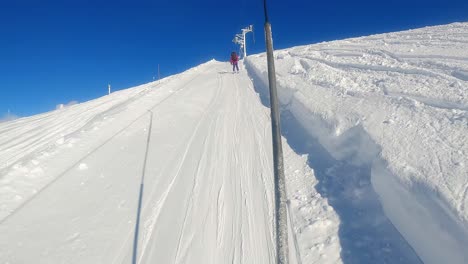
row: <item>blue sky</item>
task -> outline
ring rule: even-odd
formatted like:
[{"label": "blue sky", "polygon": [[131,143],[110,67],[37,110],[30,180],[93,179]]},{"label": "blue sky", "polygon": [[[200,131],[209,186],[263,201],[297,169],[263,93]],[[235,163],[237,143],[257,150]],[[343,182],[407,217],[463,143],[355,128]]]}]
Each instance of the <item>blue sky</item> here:
[{"label": "blue sky", "polygon": [[[211,59],[227,60],[231,51],[237,48],[230,40],[244,27],[253,24],[257,32],[248,39],[248,54],[264,52],[263,15],[263,0],[244,0],[232,1],[204,0],[102,1],[94,0],[30,1],[18,0],[14,1],[0,0],[0,119],[9,111],[18,116],[27,116],[53,110],[58,104],[73,101],[83,102],[106,94],[108,82],[115,91],[149,82],[157,75],[158,63],[162,77],[178,73]],[[267,0],[273,30],[275,49],[353,37],[456,22],[468,22],[468,0],[435,1],[431,0],[353,1],[335,0],[323,1],[301,0]]]}]

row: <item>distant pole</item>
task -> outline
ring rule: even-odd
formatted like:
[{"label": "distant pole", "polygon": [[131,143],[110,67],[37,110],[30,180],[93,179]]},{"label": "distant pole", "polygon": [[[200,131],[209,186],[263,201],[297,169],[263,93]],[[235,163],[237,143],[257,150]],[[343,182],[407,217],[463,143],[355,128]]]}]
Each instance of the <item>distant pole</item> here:
[{"label": "distant pole", "polygon": [[275,198],[275,214],[276,242],[277,264],[289,264],[288,241],[287,212],[286,203],[287,201],[282,149],[280,124],[279,105],[277,94],[275,69],[273,51],[271,27],[268,17],[266,2],[266,0],[264,0],[264,6],[265,24],[264,24],[267,53],[268,73],[270,98],[272,133],[274,170]]},{"label": "distant pole", "polygon": [[111,86],[112,85],[108,84],[108,95],[112,94],[111,93]]},{"label": "distant pole", "polygon": [[253,32],[253,25],[250,25],[249,27],[242,29],[244,42],[244,51],[243,55],[244,53],[244,58],[247,57],[246,44],[247,46],[245,35],[249,32]]},{"label": "distant pole", "polygon": [[244,30],[242,30],[244,42],[243,49],[243,57],[245,58],[247,56],[246,47],[246,41],[245,37],[246,33]]},{"label": "distant pole", "polygon": [[158,63],[158,80],[160,80],[160,66]]}]

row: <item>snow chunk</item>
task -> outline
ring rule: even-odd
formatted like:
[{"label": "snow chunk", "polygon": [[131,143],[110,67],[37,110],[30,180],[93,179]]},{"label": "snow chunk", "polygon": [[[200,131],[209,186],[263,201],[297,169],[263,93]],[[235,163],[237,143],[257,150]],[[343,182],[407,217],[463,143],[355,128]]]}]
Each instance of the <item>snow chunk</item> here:
[{"label": "snow chunk", "polygon": [[79,168],[79,170],[84,171],[82,170],[87,170],[88,169],[88,165],[85,163],[80,163]]}]

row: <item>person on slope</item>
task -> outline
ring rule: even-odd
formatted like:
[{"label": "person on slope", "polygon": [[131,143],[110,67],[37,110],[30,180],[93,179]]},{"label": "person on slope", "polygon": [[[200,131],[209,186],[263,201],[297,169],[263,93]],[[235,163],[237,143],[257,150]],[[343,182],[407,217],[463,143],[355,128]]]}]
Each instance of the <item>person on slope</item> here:
[{"label": "person on slope", "polygon": [[236,52],[232,52],[231,54],[230,61],[231,65],[233,65],[233,71],[234,73],[236,68],[238,73],[239,71],[239,69],[238,64],[239,58]]}]

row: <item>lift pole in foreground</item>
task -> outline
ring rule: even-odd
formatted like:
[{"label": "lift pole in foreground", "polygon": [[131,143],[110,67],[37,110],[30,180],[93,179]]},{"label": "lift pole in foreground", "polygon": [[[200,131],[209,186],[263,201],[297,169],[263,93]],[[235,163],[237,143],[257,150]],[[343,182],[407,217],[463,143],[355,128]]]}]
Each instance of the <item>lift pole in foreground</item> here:
[{"label": "lift pole in foreground", "polygon": [[266,2],[266,0],[264,0],[264,4],[265,24],[264,24],[267,53],[268,71],[270,98],[272,132],[273,151],[274,171],[275,199],[275,212],[276,244],[277,264],[289,264],[288,241],[288,234],[286,201],[287,202],[282,148],[280,123],[279,106],[277,94],[275,69],[274,62],[271,26],[268,17]]}]

